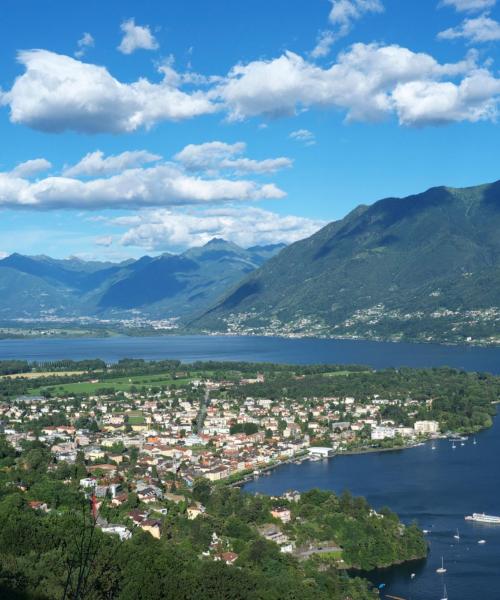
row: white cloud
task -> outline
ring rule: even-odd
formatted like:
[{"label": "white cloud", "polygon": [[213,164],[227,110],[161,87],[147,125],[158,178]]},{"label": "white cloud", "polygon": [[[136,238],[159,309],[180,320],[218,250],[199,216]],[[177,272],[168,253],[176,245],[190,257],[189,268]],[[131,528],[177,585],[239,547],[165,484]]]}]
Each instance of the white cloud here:
[{"label": "white cloud", "polygon": [[[326,224],[325,222],[296,216],[285,216],[255,207],[225,207],[221,208],[187,212],[164,210],[142,212],[137,223],[121,237],[121,244],[128,246],[135,246],[151,250],[166,250],[174,248],[200,246],[215,237],[220,237],[244,247],[260,244],[290,243],[309,236]],[[112,221],[117,225],[125,225],[119,218]]]},{"label": "white cloud", "polygon": [[[102,176],[83,180],[65,175],[48,177],[31,181],[17,171],[0,173],[0,207],[11,208],[29,208],[38,210],[73,208],[92,210],[107,208],[132,208],[220,203],[284,198],[285,193],[273,183],[259,183],[246,179],[235,179],[190,175],[180,166],[172,163],[162,162],[150,167],[127,168],[126,161],[122,161],[124,170],[106,177]],[[88,170],[96,172],[102,167],[101,173],[113,172],[123,155],[107,158],[97,155],[97,168],[94,163]],[[79,163],[80,174],[85,174],[85,159]]]},{"label": "white cloud", "polygon": [[118,133],[131,132],[143,127],[148,127],[165,120],[179,120],[214,112],[218,107],[200,90],[190,94],[182,91],[170,81],[171,69],[166,74],[164,66],[160,68],[163,78],[159,83],[152,83],[144,78],[129,84],[122,83],[113,77],[106,68],[78,61],[70,57],[43,50],[31,50],[18,53],[18,60],[25,68],[25,72],[16,79],[10,91],[0,94],[0,104],[10,105],[10,118],[13,123],[18,123],[47,132],[59,132],[71,130],[87,133],[100,133],[105,132]]},{"label": "white cloud", "polygon": [[465,19],[461,25],[443,31],[438,34],[438,39],[452,39],[463,38],[472,43],[480,43],[500,40],[500,23],[483,14],[475,18]]},{"label": "white cloud", "polygon": [[295,53],[287,52],[275,59],[254,61],[245,65],[238,65],[232,69],[225,84],[219,87],[219,93],[228,107],[230,120],[239,120],[258,115],[276,117],[296,114],[313,106],[326,108],[331,107],[343,109],[347,112],[347,120],[374,121],[384,119],[394,111],[393,93],[397,86],[414,81],[440,80],[445,77],[455,77],[472,71],[476,66],[476,55],[471,52],[465,61],[451,64],[440,64],[430,55],[423,53],[415,53],[408,49],[396,45],[386,46],[358,43],[339,55],[337,62],[326,69],[308,62]]},{"label": "white cloud", "polygon": [[398,86],[394,92],[393,97],[399,120],[403,124],[422,126],[429,125],[440,125],[454,122],[465,121],[475,122],[483,120],[496,120],[498,99],[500,92],[500,80],[496,79],[486,70],[477,70],[459,83],[427,81],[411,82]]},{"label": "white cloud", "polygon": [[77,43],[79,49],[73,54],[78,58],[82,58],[85,54],[88,48],[94,47],[95,43],[93,36],[89,32],[85,32],[82,37]]},{"label": "white cloud", "polygon": [[68,177],[91,176],[99,176],[108,175],[120,172],[126,169],[161,160],[161,156],[143,150],[139,151],[126,151],[118,155],[114,155],[105,157],[103,152],[98,150],[87,154],[76,164],[64,169],[63,174]]},{"label": "white cloud", "polygon": [[[120,133],[131,132],[167,120],[179,120],[224,110],[230,122],[257,116],[271,118],[294,115],[313,108],[335,108],[345,113],[347,121],[378,121],[400,114],[393,94],[404,84],[413,83],[415,88],[431,82],[447,84],[451,86],[434,86],[435,90],[458,86],[478,70],[477,53],[471,51],[463,61],[442,65],[428,53],[417,53],[401,46],[357,43],[340,53],[332,65],[325,68],[289,51],[271,60],[258,60],[234,66],[226,77],[206,77],[191,73],[176,73],[169,58],[158,69],[162,79],[156,84],[143,78],[133,83],[121,83],[104,68],[43,50],[34,50],[20,53],[19,58],[26,71],[16,79],[10,91],[0,94],[0,104],[10,105],[10,120],[39,130],[53,132],[72,130],[88,133]],[[263,161],[227,157],[225,167],[240,173],[270,172],[288,165],[285,157]],[[496,95],[484,100],[483,110],[478,111],[487,119],[495,116],[490,106],[497,103]],[[474,120],[479,108],[474,105],[471,111],[458,111],[468,120]],[[423,115],[419,124],[432,121]],[[209,86],[206,90],[196,89],[197,85]],[[402,124],[410,124],[407,119]]]},{"label": "white cloud", "polygon": [[362,18],[365,14],[372,13],[380,13],[384,11],[384,7],[381,0],[331,0],[332,4],[332,8],[330,12],[329,19],[333,24],[339,27],[337,36],[345,36],[350,32],[353,22]]},{"label": "white cloud", "polygon": [[495,5],[497,0],[441,0],[441,6],[449,6],[454,7],[458,11],[462,12],[475,11],[479,11],[491,8]]},{"label": "white cloud", "polygon": [[118,50],[124,54],[132,54],[136,49],[154,50],[158,49],[159,46],[155,38],[151,32],[149,26],[139,26],[135,24],[135,20],[132,18],[121,23],[121,30],[123,31],[124,35],[118,48]]},{"label": "white cloud", "polygon": [[307,146],[315,145],[316,141],[315,136],[310,130],[304,129],[301,129],[293,131],[289,134],[289,138],[297,141],[302,142]]},{"label": "white cloud", "polygon": [[267,159],[260,161],[238,156],[246,151],[246,144],[242,142],[231,144],[217,141],[200,144],[190,144],[174,156],[175,160],[179,162],[189,170],[198,171],[216,172],[222,170],[229,170],[239,174],[268,174],[292,166],[293,161],[286,157]]},{"label": "white cloud", "polygon": [[12,176],[22,178],[29,178],[41,172],[46,171],[52,167],[52,164],[47,160],[43,158],[39,158],[26,161],[18,165],[10,172]]},{"label": "white cloud", "polygon": [[310,52],[310,56],[315,59],[318,58],[322,58],[326,56],[330,53],[332,47],[335,41],[335,37],[332,31],[327,30],[321,32],[318,36],[316,45],[312,51]]}]

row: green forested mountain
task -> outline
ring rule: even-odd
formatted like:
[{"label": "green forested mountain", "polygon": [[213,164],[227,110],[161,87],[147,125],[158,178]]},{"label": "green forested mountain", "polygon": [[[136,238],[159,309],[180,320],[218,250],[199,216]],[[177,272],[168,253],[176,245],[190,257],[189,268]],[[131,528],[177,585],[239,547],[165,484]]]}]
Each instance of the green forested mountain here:
[{"label": "green forested mountain", "polygon": [[266,332],[402,339],[499,341],[500,334],[500,181],[496,183],[461,189],[439,187],[405,198],[386,198],[370,206],[359,206],[342,220],[331,223],[309,238],[291,245],[250,275],[221,301],[192,324],[201,329],[261,333]]},{"label": "green forested mountain", "polygon": [[0,319],[25,317],[34,319],[48,315],[65,316],[93,315],[102,316],[125,316],[132,310],[148,316],[162,317],[181,317],[199,312],[217,300],[223,293],[281,249],[282,245],[258,247],[246,249],[220,239],[214,239],[202,247],[190,249],[181,255],[164,254],[154,258],[147,256],[138,259],[116,264],[104,262],[87,262],[76,259],[57,260],[44,256],[33,257],[13,254],[0,261]]}]

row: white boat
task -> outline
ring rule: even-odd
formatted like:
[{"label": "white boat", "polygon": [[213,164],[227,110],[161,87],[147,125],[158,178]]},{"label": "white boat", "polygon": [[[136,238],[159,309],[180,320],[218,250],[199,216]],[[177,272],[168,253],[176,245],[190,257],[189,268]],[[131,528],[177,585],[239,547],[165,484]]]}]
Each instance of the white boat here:
[{"label": "white boat", "polygon": [[455,442],[453,442],[452,445],[452,449],[455,449],[456,447]]},{"label": "white boat", "polygon": [[477,443],[476,438],[474,438],[473,441],[473,445],[476,445]]},{"label": "white boat", "polygon": [[453,539],[460,540],[460,536],[458,528],[457,528],[456,533],[453,537],[455,538]]},{"label": "white boat", "polygon": [[486,540],[482,539],[478,541],[478,544],[486,544]]},{"label": "white boat", "polygon": [[447,570],[444,566],[444,559],[442,556],[442,563],[440,568],[436,569],[436,573],[441,574],[443,574],[447,572]]},{"label": "white boat", "polygon": [[488,515],[484,513],[474,513],[470,516],[465,516],[465,520],[491,524],[500,524],[500,516]]},{"label": "white boat", "polygon": [[444,584],[444,588],[443,597],[441,600],[448,600],[448,596],[446,586],[446,584]]}]

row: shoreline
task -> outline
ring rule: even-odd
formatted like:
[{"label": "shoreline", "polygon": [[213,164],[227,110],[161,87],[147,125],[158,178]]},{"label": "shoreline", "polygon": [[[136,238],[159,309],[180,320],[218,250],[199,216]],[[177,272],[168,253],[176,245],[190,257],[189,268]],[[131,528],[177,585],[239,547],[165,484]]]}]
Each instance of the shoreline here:
[{"label": "shoreline", "polygon": [[106,339],[112,337],[138,338],[177,337],[189,337],[193,336],[210,337],[253,337],[272,338],[288,340],[324,340],[369,342],[399,344],[403,343],[407,344],[434,345],[449,347],[478,348],[500,348],[500,342],[451,341],[438,339],[432,340],[415,338],[395,339],[381,337],[341,336],[297,334],[264,333],[236,332],[216,332],[196,331],[179,329],[175,330],[151,330],[147,329],[142,333],[140,329],[128,332],[111,328],[100,335],[98,330],[91,330],[87,333],[76,335],[57,333],[53,335],[23,335],[22,333],[10,336],[0,337],[0,341],[19,340],[64,339],[68,340],[85,338],[90,339]]}]

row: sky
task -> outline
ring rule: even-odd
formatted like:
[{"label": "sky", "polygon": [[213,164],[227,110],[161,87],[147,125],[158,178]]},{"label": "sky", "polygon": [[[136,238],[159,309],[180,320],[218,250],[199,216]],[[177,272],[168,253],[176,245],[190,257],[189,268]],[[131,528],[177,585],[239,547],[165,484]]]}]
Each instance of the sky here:
[{"label": "sky", "polygon": [[310,235],[330,221],[340,219],[359,204],[369,204],[388,196],[403,197],[439,185],[461,187],[499,180],[498,147],[500,4],[497,0],[145,0],[3,0],[0,35],[0,258],[13,252],[88,259],[114,260],[186,250],[218,236],[243,246],[292,242]]}]

